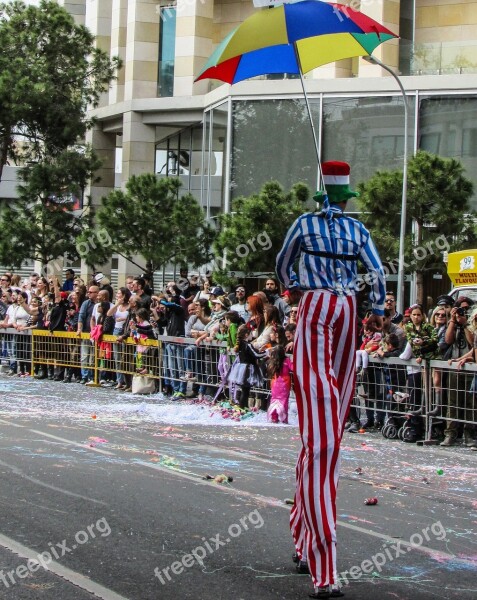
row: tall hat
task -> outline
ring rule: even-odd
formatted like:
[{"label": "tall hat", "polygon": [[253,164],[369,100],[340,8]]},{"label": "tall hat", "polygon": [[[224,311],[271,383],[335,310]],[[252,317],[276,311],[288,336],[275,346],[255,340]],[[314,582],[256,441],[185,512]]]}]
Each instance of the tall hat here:
[{"label": "tall hat", "polygon": [[[345,202],[350,198],[359,196],[358,193],[350,189],[349,185],[350,181],[350,168],[349,163],[337,161],[330,161],[322,163],[323,180],[330,203],[338,203]],[[321,191],[314,196],[315,200],[319,201],[325,192]]]}]

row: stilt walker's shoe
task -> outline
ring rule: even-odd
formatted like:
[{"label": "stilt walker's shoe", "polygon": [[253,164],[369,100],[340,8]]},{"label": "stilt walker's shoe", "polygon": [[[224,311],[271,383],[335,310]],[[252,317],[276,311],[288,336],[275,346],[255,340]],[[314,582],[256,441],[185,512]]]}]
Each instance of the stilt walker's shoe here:
[{"label": "stilt walker's shoe", "polygon": [[299,560],[296,564],[296,570],[298,574],[310,574],[310,572],[307,561],[301,560]]},{"label": "stilt walker's shoe", "polygon": [[321,600],[325,599],[330,598],[344,597],[344,593],[340,589],[339,587],[335,586],[325,586],[323,587],[315,588],[315,591],[308,597]]}]

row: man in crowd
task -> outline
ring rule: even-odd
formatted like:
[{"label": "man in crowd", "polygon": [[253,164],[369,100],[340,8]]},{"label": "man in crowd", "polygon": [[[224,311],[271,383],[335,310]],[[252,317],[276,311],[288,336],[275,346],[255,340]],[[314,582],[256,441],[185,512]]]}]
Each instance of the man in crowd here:
[{"label": "man in crowd", "polygon": [[8,274],[5,274],[0,277],[0,285],[2,290],[6,290],[10,288],[11,278],[12,277]]},{"label": "man in crowd", "polygon": [[[194,274],[189,278],[181,278],[177,284],[181,292],[180,297],[180,302],[183,309],[186,315],[188,313],[188,309],[197,294],[200,292],[199,279],[198,275]],[[182,269],[180,273],[185,273]]]},{"label": "man in crowd", "polygon": [[246,304],[247,295],[245,287],[242,285],[238,285],[235,289],[235,302],[231,305],[230,310],[237,312],[241,316],[245,323],[249,320],[250,316],[246,308]]},{"label": "man in crowd", "polygon": [[[90,285],[88,291],[88,297],[81,306],[78,319],[77,332],[78,338],[83,333],[91,333],[91,319],[95,304],[96,304],[99,291],[99,287],[95,285]],[[94,349],[88,336],[88,339],[81,339],[81,373],[82,377],[81,382],[83,384],[93,380],[93,373],[90,367],[91,367],[94,356]]]},{"label": "man in crowd", "polygon": [[94,278],[94,282],[98,285],[100,290],[107,290],[109,298],[107,299],[112,302],[114,296],[114,292],[112,286],[110,285],[110,281],[104,274],[100,272],[95,274]]},{"label": "man in crowd", "polygon": [[264,291],[267,296],[269,300],[270,304],[274,305],[279,311],[280,322],[282,323],[287,322],[290,311],[290,306],[280,295],[279,282],[274,278],[271,277],[266,280],[265,287]]},{"label": "man in crowd", "polygon": [[385,302],[385,307],[390,311],[391,315],[391,322],[396,325],[399,325],[403,319],[403,315],[397,311],[396,306],[396,300],[393,291],[386,291]]},{"label": "man in crowd", "polygon": [[69,268],[65,271],[65,280],[62,285],[61,290],[65,292],[72,292],[74,287],[74,283],[75,273],[73,269]]},{"label": "man in crowd", "polygon": [[145,291],[146,284],[145,280],[141,277],[135,277],[133,281],[133,294],[135,295],[137,302],[137,308],[145,308],[150,311],[151,302],[152,302],[151,298]]},{"label": "man in crowd", "polygon": [[31,294],[35,294],[36,293],[37,283],[39,279],[39,274],[35,272],[30,275],[29,280],[29,289]]},{"label": "man in crowd", "polygon": [[134,276],[130,275],[126,277],[126,286],[130,291],[133,295],[134,291]]}]

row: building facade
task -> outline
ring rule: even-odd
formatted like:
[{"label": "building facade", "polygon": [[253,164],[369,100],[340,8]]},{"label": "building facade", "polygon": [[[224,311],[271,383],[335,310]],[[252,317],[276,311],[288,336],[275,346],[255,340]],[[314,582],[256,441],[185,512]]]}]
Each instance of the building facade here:
[{"label": "building facade", "polygon": [[[95,201],[115,186],[123,186],[131,175],[155,171],[159,176],[180,175],[186,189],[198,195],[209,216],[228,209],[234,196],[256,192],[264,181],[273,177],[287,186],[300,179],[316,186],[316,171],[311,135],[299,82],[294,79],[261,78],[231,86],[214,81],[193,82],[195,77],[219,41],[255,10],[252,0],[178,0],[172,3],[149,0],[75,0],[63,3],[96,34],[98,45],[122,57],[125,66],[95,112],[99,124],[89,139],[104,159],[101,186],[92,190]],[[477,15],[476,2],[441,0],[362,0],[360,9],[402,37],[381,45],[374,54],[401,75],[411,106],[410,148],[422,148],[462,160],[472,178],[476,171],[477,133],[472,125],[477,115]],[[339,156],[349,161],[359,179],[365,179],[377,169],[397,167],[402,163],[403,135],[403,101],[395,82],[385,71],[360,59],[349,59],[316,69],[305,78],[324,159]]]},{"label": "building facade", "polygon": [[[123,187],[130,176],[153,171],[159,176],[179,175],[185,188],[199,199],[209,218],[229,209],[234,196],[256,193],[264,182],[275,178],[287,188],[299,180],[317,186],[316,155],[300,82],[293,78],[261,77],[232,86],[215,81],[193,81],[218,43],[234,28],[257,9],[250,0],[58,0],[96,35],[98,46],[122,58],[124,66],[94,112],[98,122],[88,139],[103,160],[100,184],[91,189],[93,204],[115,187]],[[461,160],[477,187],[477,2],[470,0],[353,0],[350,4],[401,36],[380,46],[374,55],[400,74],[410,105],[409,147],[413,152],[420,148]],[[361,59],[347,59],[318,68],[305,76],[322,158],[347,160],[352,166],[353,186],[379,169],[400,168],[403,163],[404,131],[404,102],[395,81],[386,71]],[[114,266],[124,273],[129,267],[118,258]]]}]

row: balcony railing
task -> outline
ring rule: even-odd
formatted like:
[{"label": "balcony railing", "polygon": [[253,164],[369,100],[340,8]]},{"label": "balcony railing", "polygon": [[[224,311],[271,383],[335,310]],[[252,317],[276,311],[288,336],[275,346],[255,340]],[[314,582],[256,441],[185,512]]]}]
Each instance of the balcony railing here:
[{"label": "balcony railing", "polygon": [[477,41],[472,40],[464,42],[453,42],[431,43],[415,44],[414,48],[410,49],[410,75],[433,75],[456,74],[464,74],[477,73]]}]

